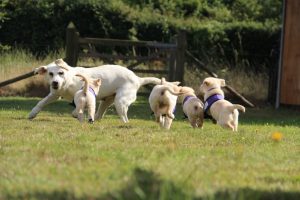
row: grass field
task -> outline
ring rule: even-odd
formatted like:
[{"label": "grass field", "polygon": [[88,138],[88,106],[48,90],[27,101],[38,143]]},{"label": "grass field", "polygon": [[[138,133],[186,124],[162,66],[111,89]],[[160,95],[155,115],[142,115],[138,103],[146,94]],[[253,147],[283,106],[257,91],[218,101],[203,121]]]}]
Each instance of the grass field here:
[{"label": "grass field", "polygon": [[[239,133],[234,133],[220,128],[209,121],[205,121],[204,130],[192,129],[186,121],[182,119],[182,114],[178,106],[176,118],[170,131],[160,129],[150,114],[150,109],[145,98],[141,97],[129,109],[130,123],[123,125],[111,107],[104,119],[92,125],[85,123],[81,124],[70,116],[72,108],[67,102],[59,101],[46,107],[33,121],[27,120],[27,116],[31,109],[37,102],[39,98],[0,97],[0,199],[242,199],[300,199],[300,112],[289,109],[274,110],[270,108],[257,109],[247,109],[246,113],[240,115]],[[271,139],[272,132],[281,132],[283,137],[279,142]]]}]

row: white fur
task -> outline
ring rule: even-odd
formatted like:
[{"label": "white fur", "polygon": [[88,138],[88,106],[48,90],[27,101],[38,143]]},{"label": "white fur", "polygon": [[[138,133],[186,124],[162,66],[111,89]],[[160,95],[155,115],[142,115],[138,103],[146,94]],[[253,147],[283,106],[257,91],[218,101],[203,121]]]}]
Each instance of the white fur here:
[{"label": "white fur", "polygon": [[[96,95],[98,94],[101,83],[101,79],[96,79],[88,78],[80,74],[75,75],[81,77],[84,82],[84,84],[83,88],[76,92],[74,96],[74,102],[76,106],[75,112],[72,113],[74,117],[77,117],[80,122],[83,122],[84,118],[84,114],[85,106],[86,108],[87,106],[89,123],[94,123],[94,118],[96,107]],[[88,88],[92,88],[95,93],[96,94],[92,93]]]},{"label": "white fur", "polygon": [[[228,101],[224,99],[225,100],[219,100],[212,104],[212,105],[209,110],[210,115],[216,120],[218,124],[224,128],[230,129],[233,131],[237,131],[238,129],[238,117],[239,113],[238,110],[245,112],[245,107],[242,106],[238,104],[233,104]],[[211,77],[204,79],[203,83],[201,84],[200,89],[204,94],[204,101],[205,101],[211,96],[215,94],[220,94],[224,96],[224,93],[221,88],[225,86],[225,80]]]},{"label": "white fur", "polygon": [[[204,117],[203,110],[203,104],[201,100],[196,96],[194,90],[191,88],[186,86],[181,88],[181,91],[185,93],[181,98],[182,100],[183,111],[186,116],[187,116],[190,123],[193,128],[199,127],[200,128],[204,127],[203,126],[203,121]],[[184,100],[187,96],[191,96],[185,103],[183,102]]]},{"label": "white fur", "polygon": [[[105,65],[93,68],[71,67],[66,64],[62,59],[59,59],[54,62],[46,66],[42,66],[36,69],[35,72],[41,74],[46,74],[46,79],[50,85],[50,93],[33,108],[29,115],[29,119],[34,119],[44,106],[56,100],[60,97],[62,97],[67,100],[72,101],[75,93],[82,87],[82,83],[79,78],[74,75],[77,74],[82,74],[95,79],[101,79],[102,81],[99,94],[97,96],[97,100],[101,100],[101,103],[97,111],[95,119],[102,118],[107,108],[114,103],[119,116],[124,123],[128,122],[127,112],[129,105],[135,101],[138,89],[143,85],[152,83],[153,84],[160,84],[161,80],[157,78],[151,77],[140,78],[131,71],[124,67],[117,65]],[[58,81],[58,87],[56,90],[53,86],[54,81]],[[49,76],[51,72],[54,76]],[[65,74],[58,74],[63,72]]]},{"label": "white fur", "polygon": [[151,110],[154,112],[155,117],[156,121],[160,124],[160,126],[166,129],[170,129],[172,122],[175,117],[173,113],[174,109],[175,109],[178,96],[182,94],[179,91],[181,87],[177,86],[180,82],[173,82],[175,83],[166,82],[163,77],[162,80],[162,85],[156,85],[151,92],[149,98],[149,102]]}]

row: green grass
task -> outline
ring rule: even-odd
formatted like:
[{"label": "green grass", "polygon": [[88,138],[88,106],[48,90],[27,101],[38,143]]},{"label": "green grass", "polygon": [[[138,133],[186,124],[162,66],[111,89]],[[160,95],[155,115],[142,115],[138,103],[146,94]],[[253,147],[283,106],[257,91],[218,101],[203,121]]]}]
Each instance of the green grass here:
[{"label": "green grass", "polygon": [[[248,109],[245,114],[240,115],[239,133],[235,133],[222,129],[209,121],[205,121],[203,130],[191,128],[187,122],[181,118],[180,106],[177,110],[177,117],[169,131],[160,129],[151,115],[146,99],[139,97],[137,102],[130,107],[129,112],[130,123],[124,124],[119,120],[113,108],[110,109],[104,119],[92,125],[85,123],[81,124],[70,116],[72,108],[67,102],[59,101],[46,107],[33,121],[27,120],[27,116],[31,109],[37,102],[39,98],[1,97],[0,105],[0,199],[300,199],[300,117],[299,112],[288,109],[274,110],[270,108],[258,109]],[[271,134],[276,131],[283,133],[283,139],[278,142],[271,140]]]}]

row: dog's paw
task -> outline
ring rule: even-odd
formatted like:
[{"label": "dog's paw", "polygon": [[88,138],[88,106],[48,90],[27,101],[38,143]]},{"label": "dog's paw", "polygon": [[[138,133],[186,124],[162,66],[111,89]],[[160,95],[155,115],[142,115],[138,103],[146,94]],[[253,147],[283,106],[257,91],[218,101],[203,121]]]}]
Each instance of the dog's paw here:
[{"label": "dog's paw", "polygon": [[175,119],[175,115],[173,113],[169,113],[171,114],[168,114],[168,117],[172,119]]},{"label": "dog's paw", "polygon": [[37,115],[37,113],[33,112],[31,112],[28,116],[29,121],[30,120],[34,119]]}]

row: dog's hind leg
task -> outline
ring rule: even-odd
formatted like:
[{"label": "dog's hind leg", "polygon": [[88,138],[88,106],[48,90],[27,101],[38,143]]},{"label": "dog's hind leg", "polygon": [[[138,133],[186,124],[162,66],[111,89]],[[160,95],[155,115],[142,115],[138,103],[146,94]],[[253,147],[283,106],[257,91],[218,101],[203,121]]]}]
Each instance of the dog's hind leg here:
[{"label": "dog's hind leg", "polygon": [[129,122],[127,115],[128,108],[136,99],[136,91],[131,91],[128,89],[127,91],[121,90],[121,92],[117,92],[114,102],[116,109],[122,121],[125,123]]},{"label": "dog's hind leg", "polygon": [[126,123],[128,122],[127,114],[128,108],[126,105],[121,104],[118,102],[115,103],[115,107],[116,109],[118,114],[123,122]]},{"label": "dog's hind leg", "polygon": [[197,127],[202,129],[203,127],[203,118],[199,118],[195,121],[197,121]]},{"label": "dog's hind leg", "polygon": [[89,123],[94,123],[95,109],[96,109],[95,106],[96,108],[96,103],[95,98],[94,100],[90,100],[92,101],[88,104],[88,119]]},{"label": "dog's hind leg", "polygon": [[161,121],[161,115],[159,114],[155,114],[155,121],[158,123],[162,122]]},{"label": "dog's hind leg", "polygon": [[198,127],[197,122],[198,121],[194,118],[190,117],[188,117],[190,123],[193,128],[197,128]]},{"label": "dog's hind leg", "polygon": [[76,117],[77,119],[78,115],[76,108],[72,111],[72,115],[75,119]]},{"label": "dog's hind leg", "polygon": [[114,101],[115,96],[113,95],[108,97],[107,97],[102,101],[101,102],[99,105],[98,109],[95,115],[95,119],[102,119],[108,107],[112,105]]},{"label": "dog's hind leg", "polygon": [[84,108],[78,108],[77,111],[78,114],[77,119],[81,122],[83,122],[84,118]]},{"label": "dog's hind leg", "polygon": [[164,126],[165,129],[169,130],[171,126],[173,119],[168,117],[165,117]]},{"label": "dog's hind leg", "polygon": [[239,112],[236,110],[234,110],[233,117],[233,122],[232,123],[234,127],[234,131],[238,131],[238,122]]}]

